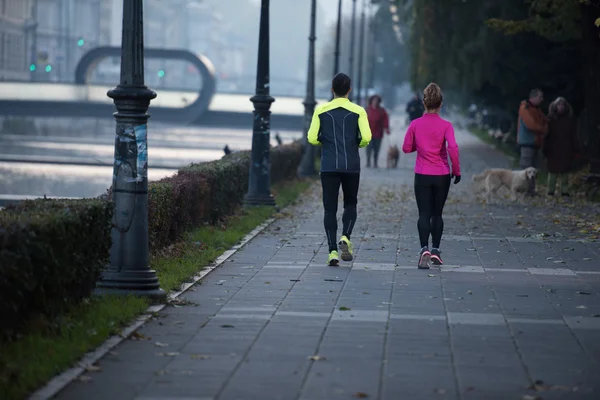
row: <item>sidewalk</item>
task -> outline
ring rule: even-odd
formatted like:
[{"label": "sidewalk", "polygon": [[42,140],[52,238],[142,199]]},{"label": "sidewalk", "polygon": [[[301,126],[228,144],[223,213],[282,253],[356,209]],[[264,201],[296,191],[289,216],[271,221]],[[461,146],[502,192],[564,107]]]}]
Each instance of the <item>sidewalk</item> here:
[{"label": "sidewalk", "polygon": [[[290,212],[291,217],[279,219],[184,296],[192,305],[168,308],[138,332],[150,340],[127,340],[98,364],[102,370],[86,374],[92,379],[70,384],[57,399],[215,400],[257,400],[280,399],[325,400],[361,398],[393,400],[442,399],[600,399],[600,292],[599,243],[581,241],[579,232],[548,217],[555,210],[543,205],[507,205],[486,207],[469,196],[471,176],[486,167],[507,167],[504,156],[457,128],[464,177],[460,185],[453,185],[445,212],[445,233],[441,245],[446,266],[425,271],[417,269],[416,205],[412,191],[414,155],[402,155],[398,170],[363,170],[357,223],[354,231],[355,261],[333,268],[325,266],[327,251],[323,229],[319,187]],[[405,132],[397,128],[392,140],[400,146]],[[385,153],[379,163],[385,165]]]}]

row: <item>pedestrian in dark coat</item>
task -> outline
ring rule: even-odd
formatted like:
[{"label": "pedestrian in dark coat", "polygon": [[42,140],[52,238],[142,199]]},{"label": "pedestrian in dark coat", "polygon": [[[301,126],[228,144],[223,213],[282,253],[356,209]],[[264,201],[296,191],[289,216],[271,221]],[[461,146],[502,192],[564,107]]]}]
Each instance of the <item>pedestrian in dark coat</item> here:
[{"label": "pedestrian in dark coat", "polygon": [[559,97],[550,104],[548,117],[549,121],[548,126],[548,134],[544,137],[543,153],[547,160],[548,178],[548,195],[553,197],[557,183],[560,179],[560,191],[562,196],[569,196],[569,174],[572,170],[575,158],[578,151],[576,128],[571,105],[563,97]]}]

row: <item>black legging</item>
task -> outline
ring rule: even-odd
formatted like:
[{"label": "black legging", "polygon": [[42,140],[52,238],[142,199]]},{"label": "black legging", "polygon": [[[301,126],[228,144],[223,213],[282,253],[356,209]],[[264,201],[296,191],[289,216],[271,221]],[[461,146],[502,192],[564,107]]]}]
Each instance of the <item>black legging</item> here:
[{"label": "black legging", "polygon": [[415,190],[415,195],[419,212],[419,217],[417,225],[421,247],[428,247],[430,234],[432,236],[432,248],[439,248],[444,226],[442,215],[443,209],[448,195],[451,179],[451,175],[431,175],[415,174],[414,186]]},{"label": "black legging", "polygon": [[357,213],[356,209],[359,184],[360,174],[356,173],[329,173],[323,172],[321,175],[323,194],[324,216],[324,225],[328,241],[329,251],[337,251],[337,214],[339,190],[341,184],[343,193],[344,211],[342,218],[343,227],[342,234],[350,238],[351,233],[357,218]]}]

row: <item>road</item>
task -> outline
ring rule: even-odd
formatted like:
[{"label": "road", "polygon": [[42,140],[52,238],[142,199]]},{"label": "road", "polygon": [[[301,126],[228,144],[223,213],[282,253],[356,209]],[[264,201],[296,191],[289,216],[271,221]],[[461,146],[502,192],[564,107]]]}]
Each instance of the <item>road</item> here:
[{"label": "road", "polygon": [[[26,135],[0,134],[0,200],[16,195],[39,197],[43,196],[70,197],[95,197],[104,192],[111,184],[114,147],[114,134],[86,134],[75,136],[70,132],[59,135]],[[172,174],[180,167],[193,162],[201,162],[219,159],[223,156],[223,149],[226,144],[233,150],[251,149],[251,126],[247,129],[180,127],[153,125],[150,121],[148,138],[149,142],[149,180],[156,180]],[[301,131],[278,131],[284,142],[292,141],[301,135]],[[272,132],[272,145],[278,145],[274,137],[276,132]]]}]

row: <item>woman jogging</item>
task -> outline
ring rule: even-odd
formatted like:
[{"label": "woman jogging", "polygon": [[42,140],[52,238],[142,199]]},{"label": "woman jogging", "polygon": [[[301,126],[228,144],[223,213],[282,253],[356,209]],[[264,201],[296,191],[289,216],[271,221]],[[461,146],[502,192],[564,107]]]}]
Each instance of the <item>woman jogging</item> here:
[{"label": "woman jogging", "polygon": [[[430,83],[423,92],[423,102],[425,109],[423,116],[412,121],[408,128],[403,145],[403,153],[417,152],[415,170],[414,189],[419,213],[418,228],[421,249],[419,255],[418,269],[428,269],[430,260],[435,265],[442,265],[440,245],[443,229],[442,213],[447,197],[452,177],[454,177],[454,184],[460,183],[461,178],[458,146],[455,139],[454,130],[451,123],[441,118],[439,114],[443,101],[443,97],[440,87],[434,83]],[[430,234],[432,238],[432,249],[429,251],[429,238]],[[452,170],[448,162],[448,153],[452,163]]]}]

